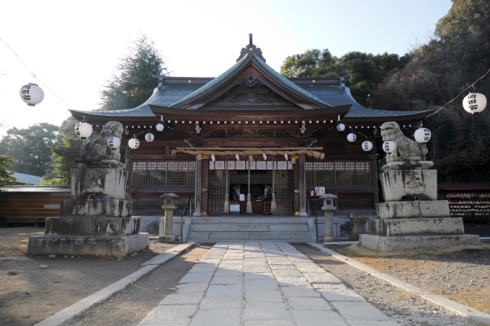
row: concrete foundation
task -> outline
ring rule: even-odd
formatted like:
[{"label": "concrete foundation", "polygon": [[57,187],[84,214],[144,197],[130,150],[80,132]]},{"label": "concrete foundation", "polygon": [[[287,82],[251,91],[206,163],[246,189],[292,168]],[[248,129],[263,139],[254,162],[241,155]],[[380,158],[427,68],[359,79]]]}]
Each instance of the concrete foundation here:
[{"label": "concrete foundation", "polygon": [[413,196],[417,197],[421,200],[437,200],[437,170],[392,170],[380,174],[380,178],[381,182],[383,195],[386,202],[401,200],[403,196]]},{"label": "concrete foundation", "polygon": [[392,202],[388,202],[377,204],[377,217],[383,219],[400,219],[424,217],[446,217],[450,216],[448,201],[446,200],[435,200],[433,201],[410,201]]},{"label": "concrete foundation", "polygon": [[448,218],[424,218],[402,219],[377,219],[369,221],[369,234],[372,235],[385,236],[389,237],[391,236],[414,235],[447,235],[451,234],[455,235],[464,234],[463,218]]},{"label": "concrete foundation", "polygon": [[466,235],[462,234],[458,235],[435,235],[425,236],[421,235],[403,236],[394,236],[390,237],[373,235],[361,234],[359,237],[361,246],[375,250],[386,251],[394,251],[407,250],[421,248],[428,248],[429,250],[433,248],[444,248],[455,245],[474,244],[479,244],[479,235]]},{"label": "concrete foundation", "polygon": [[54,254],[69,255],[85,255],[105,257],[123,257],[135,252],[148,248],[149,244],[149,236],[145,233],[117,237],[91,236],[77,236],[55,235],[33,236],[29,237],[28,252],[31,255],[50,255]]},{"label": "concrete foundation", "polygon": [[125,199],[126,191],[125,187],[126,187],[128,176],[128,172],[117,168],[96,168],[76,169],[74,168],[70,170],[71,192],[73,198],[86,198],[90,194],[104,194],[113,199]]},{"label": "concrete foundation", "polygon": [[99,200],[93,199],[78,199],[62,200],[60,204],[60,217],[83,217],[85,216],[107,218],[123,218],[130,217],[132,212],[132,203],[129,201],[118,199]]},{"label": "concrete foundation", "polygon": [[85,217],[81,218],[50,218],[46,219],[45,235],[94,236],[121,236],[138,234],[140,221],[139,218],[102,218]]}]

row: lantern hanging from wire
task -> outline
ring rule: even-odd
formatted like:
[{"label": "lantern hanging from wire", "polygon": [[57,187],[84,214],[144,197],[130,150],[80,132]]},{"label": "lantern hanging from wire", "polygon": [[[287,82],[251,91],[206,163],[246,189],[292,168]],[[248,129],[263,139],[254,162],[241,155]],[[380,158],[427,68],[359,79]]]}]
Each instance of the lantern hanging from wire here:
[{"label": "lantern hanging from wire", "polygon": [[130,148],[134,150],[138,148],[140,146],[140,142],[136,137],[136,135],[134,135],[133,138],[128,141],[128,144]]},{"label": "lantern hanging from wire", "polygon": [[85,139],[91,136],[93,132],[93,130],[92,125],[84,121],[80,122],[75,125],[75,132],[78,137],[82,139]]},{"label": "lantern hanging from wire", "polygon": [[356,134],[351,132],[351,134],[350,132],[347,136],[347,140],[352,143],[356,141],[357,137],[357,135]]},{"label": "lantern hanging from wire", "polygon": [[160,132],[164,130],[163,117],[162,115],[160,121],[155,127],[158,132]]},{"label": "lantern hanging from wire", "polygon": [[23,101],[29,106],[34,106],[42,101],[44,97],[44,93],[42,89],[36,84],[32,83],[29,83],[29,84],[22,86],[20,90],[20,96]]},{"label": "lantern hanging from wire", "polygon": [[120,147],[121,143],[121,139],[115,136],[110,136],[107,141],[109,148],[113,151]]},{"label": "lantern hanging from wire", "polygon": [[345,125],[342,123],[338,123],[336,127],[336,128],[339,132],[343,132],[345,129]]},{"label": "lantern hanging from wire", "polygon": [[372,142],[368,140],[367,140],[362,143],[362,149],[366,152],[368,152],[372,150],[373,146]]},{"label": "lantern hanging from wire", "polygon": [[396,151],[397,147],[395,142],[391,141],[385,141],[382,146],[383,150],[387,153],[392,153]]},{"label": "lantern hanging from wire", "polygon": [[145,139],[148,143],[153,142],[154,138],[155,138],[153,134],[150,132],[145,135]]},{"label": "lantern hanging from wire", "polygon": [[480,93],[469,93],[463,100],[463,107],[467,112],[473,114],[482,112],[486,107],[487,101],[486,96]]},{"label": "lantern hanging from wire", "polygon": [[422,124],[420,128],[415,131],[414,136],[415,140],[419,143],[427,143],[431,138],[431,132],[429,129],[425,128],[422,127]]}]

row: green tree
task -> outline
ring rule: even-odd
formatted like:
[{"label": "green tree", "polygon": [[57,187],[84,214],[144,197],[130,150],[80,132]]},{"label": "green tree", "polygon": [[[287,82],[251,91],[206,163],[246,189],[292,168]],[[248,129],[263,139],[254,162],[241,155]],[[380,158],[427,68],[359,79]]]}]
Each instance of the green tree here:
[{"label": "green tree", "polygon": [[60,138],[58,131],[58,126],[46,123],[37,123],[26,129],[20,129],[14,128],[7,130],[7,133],[0,142],[0,154],[7,155],[12,157],[12,171],[39,176],[43,176],[51,171],[52,159],[49,148],[58,142]]},{"label": "green tree", "polygon": [[167,74],[167,69],[164,61],[159,52],[154,46],[153,41],[148,40],[147,35],[143,35],[133,42],[130,48],[130,54],[121,60],[117,67],[119,73],[110,80],[101,93],[102,101],[101,110],[117,110],[137,107],[146,101],[152,94],[158,82],[152,75],[158,75]]},{"label": "green tree", "polygon": [[346,85],[351,88],[351,93],[358,102],[366,106],[372,106],[370,96],[371,92],[382,82],[388,73],[393,70],[402,68],[410,61],[410,57],[407,55],[400,57],[396,54],[391,54],[385,53],[376,55],[359,52],[350,52],[339,58],[332,56],[328,48],[321,51],[317,49],[308,50],[302,54],[297,54],[287,57],[281,67],[281,74],[287,77],[322,77],[350,75],[350,78],[346,80]]},{"label": "green tree", "polygon": [[51,153],[53,158],[52,171],[43,177],[40,185],[67,185],[70,181],[70,170],[73,166],[74,161],[80,158],[80,149],[83,142],[74,132],[75,126],[78,122],[75,118],[71,117],[63,121],[59,129],[60,139],[56,144],[50,146]]},{"label": "green tree", "polygon": [[15,183],[15,179],[11,176],[14,173],[7,170],[12,166],[12,157],[4,155],[0,155],[0,187],[13,184]]}]

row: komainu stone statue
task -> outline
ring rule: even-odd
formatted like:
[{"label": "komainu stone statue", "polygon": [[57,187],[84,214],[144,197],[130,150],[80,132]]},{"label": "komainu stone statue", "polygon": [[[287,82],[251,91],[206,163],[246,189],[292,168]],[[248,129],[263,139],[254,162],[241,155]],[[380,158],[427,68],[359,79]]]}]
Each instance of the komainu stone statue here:
[{"label": "komainu stone statue", "polygon": [[391,141],[396,142],[397,150],[392,153],[387,153],[386,158],[386,163],[396,162],[425,161],[428,151],[425,144],[421,144],[405,136],[396,122],[386,122],[381,125],[381,134],[383,141]]},{"label": "komainu stone statue", "polygon": [[98,137],[92,141],[86,140],[81,147],[81,161],[86,165],[93,166],[104,165],[116,166],[120,168],[124,168],[124,164],[119,161],[121,157],[119,148],[112,150],[112,155],[107,155],[106,153],[108,145],[107,141],[112,135],[122,139],[124,128],[120,122],[110,121],[105,124]]}]

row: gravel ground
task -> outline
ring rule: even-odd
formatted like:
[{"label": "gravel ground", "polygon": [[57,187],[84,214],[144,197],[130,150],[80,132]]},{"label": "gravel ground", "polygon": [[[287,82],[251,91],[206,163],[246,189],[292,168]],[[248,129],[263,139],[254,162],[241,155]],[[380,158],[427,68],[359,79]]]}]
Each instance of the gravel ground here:
[{"label": "gravel ground", "polygon": [[[394,319],[401,325],[413,325],[417,326],[440,325],[486,325],[455,314],[439,306],[432,304],[418,296],[383,281],[378,278],[340,261],[331,256],[305,244],[299,244],[295,247],[309,257],[323,268],[342,280],[344,284],[356,292],[378,308],[384,313]],[[441,279],[434,278],[434,282],[440,282],[440,287],[447,286],[445,281],[437,281]],[[485,276],[489,273],[488,265],[481,271]],[[384,256],[386,263],[389,259]],[[406,282],[413,283],[406,279]]]}]

